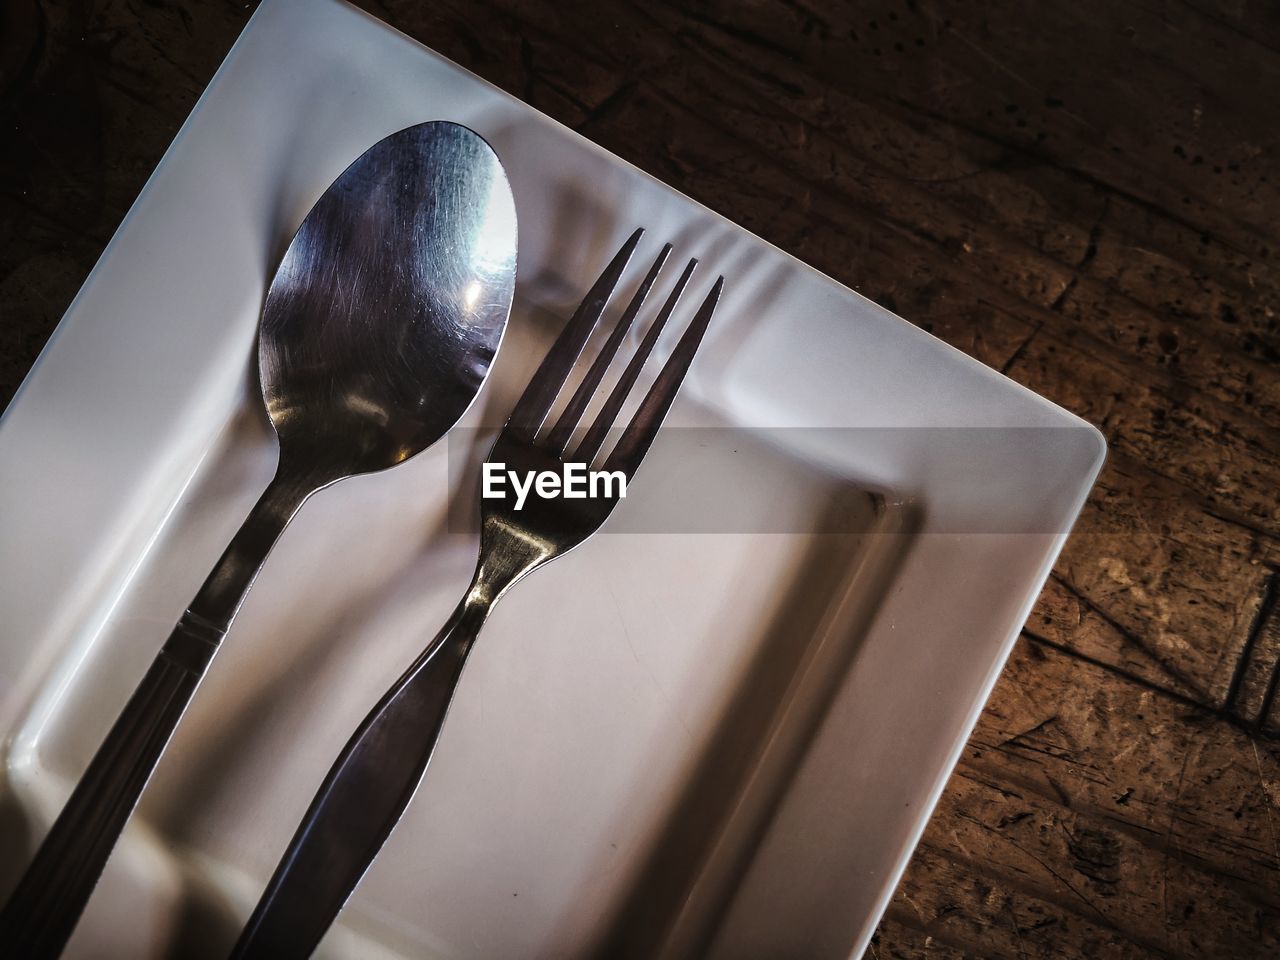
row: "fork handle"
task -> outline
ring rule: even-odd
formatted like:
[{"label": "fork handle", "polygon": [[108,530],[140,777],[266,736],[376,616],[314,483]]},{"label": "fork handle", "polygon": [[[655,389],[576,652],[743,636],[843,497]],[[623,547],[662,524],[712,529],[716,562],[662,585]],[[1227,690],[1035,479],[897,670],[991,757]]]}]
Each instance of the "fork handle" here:
[{"label": "fork handle", "polygon": [[386,693],[349,740],[318,791],[233,950],[232,960],[291,960],[310,956],[396,825],[422,779],[432,755],[468,653],[486,617],[490,604],[469,592],[431,644]]},{"label": "fork handle", "polygon": [[261,497],[193,600],[102,743],[0,915],[0,959],[53,960],[62,952],[131,813],[260,567],[275,541],[310,491],[304,482],[278,475]]}]

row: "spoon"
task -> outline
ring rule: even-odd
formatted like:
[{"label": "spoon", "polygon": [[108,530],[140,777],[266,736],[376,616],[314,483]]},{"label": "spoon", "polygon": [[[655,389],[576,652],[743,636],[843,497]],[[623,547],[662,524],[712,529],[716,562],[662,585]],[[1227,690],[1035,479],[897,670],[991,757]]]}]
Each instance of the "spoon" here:
[{"label": "spoon", "polygon": [[381,140],[352,163],[318,200],[291,241],[267,294],[259,333],[259,370],[266,409],[280,444],[276,474],[189,606],[92,760],[0,916],[0,956],[29,959],[58,957],[77,922],[109,855],[164,749],[274,543],[309,495],[341,479],[395,466],[439,440],[466,412],[486,378],[505,330],[514,291],[517,215],[502,164],[482,137],[456,123],[434,122],[409,127]]}]

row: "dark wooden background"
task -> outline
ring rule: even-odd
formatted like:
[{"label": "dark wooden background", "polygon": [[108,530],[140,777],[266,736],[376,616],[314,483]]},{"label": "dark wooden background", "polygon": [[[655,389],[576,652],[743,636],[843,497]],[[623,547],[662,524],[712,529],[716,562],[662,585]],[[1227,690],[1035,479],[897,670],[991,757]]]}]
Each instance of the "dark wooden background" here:
[{"label": "dark wooden background", "polygon": [[[1101,427],[1112,447],[1108,465],[987,709],[867,956],[874,957],[1272,958],[1280,955],[1280,611],[1280,431],[1280,169],[1280,13],[1265,0],[1079,0],[1053,3],[837,2],[564,3],[552,0],[368,0],[370,11],[669,183]],[[0,401],[6,403],[254,6],[222,0],[7,0],[0,8]]]}]

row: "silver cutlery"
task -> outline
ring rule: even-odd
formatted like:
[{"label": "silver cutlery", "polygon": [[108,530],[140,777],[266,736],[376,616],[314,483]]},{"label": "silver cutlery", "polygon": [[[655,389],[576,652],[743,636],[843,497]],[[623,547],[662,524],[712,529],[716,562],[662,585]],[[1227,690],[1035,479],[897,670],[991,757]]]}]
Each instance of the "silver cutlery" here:
[{"label": "silver cutlery", "polygon": [[69,937],[121,831],[272,546],[309,495],[341,479],[397,465],[440,439],[467,410],[486,378],[504,332],[514,291],[516,234],[514,201],[501,163],[483,138],[459,124],[436,122],[411,126],[380,141],[353,162],[319,199],[292,240],[267,294],[260,326],[258,356],[262,395],[279,443],[278,471],[183,615],[91,762],[0,916],[0,956],[30,958],[56,958]]},{"label": "silver cutlery", "polygon": [[[510,587],[538,567],[568,552],[598,531],[618,503],[618,488],[577,500],[548,496],[534,488],[517,511],[513,497],[482,498],[480,557],[468,591],[434,640],[388,691],[352,736],[321,786],[234,949],[236,960],[305,958],[311,954],[399,820],[425,774],[467,656],[491,609]],[[523,475],[593,463],[694,270],[695,260],[688,263],[582,440],[569,452],[574,432],[672,249],[665,245],[553,427],[541,435],[541,428],[621,277],[643,231],[635,232],[597,280],[534,374],[487,458]],[[631,478],[646,454],[679,389],[718,302],[724,281],[719,277],[604,462],[601,469]]]}]

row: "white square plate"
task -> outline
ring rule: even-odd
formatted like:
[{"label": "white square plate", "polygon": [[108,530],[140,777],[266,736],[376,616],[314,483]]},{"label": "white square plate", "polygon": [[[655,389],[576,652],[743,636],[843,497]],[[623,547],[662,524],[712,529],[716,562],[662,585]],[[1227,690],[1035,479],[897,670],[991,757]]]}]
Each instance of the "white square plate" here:
[{"label": "white square plate", "polygon": [[[671,423],[734,429],[742,449],[714,448],[696,462],[658,443],[608,532],[519,586],[497,609],[469,664],[425,786],[320,951],[330,957],[859,957],[1101,463],[1105,446],[1094,429],[728,222],[364,14],[332,0],[267,0],[254,16],[88,279],[0,426],[0,610],[0,728],[8,732],[2,847],[32,850],[113,718],[272,471],[275,453],[253,382],[253,342],[262,298],[283,246],[318,195],[369,144],[428,118],[458,120],[485,135],[506,165],[519,207],[520,275],[509,340],[467,426],[499,425],[555,327],[635,225],[705,264],[700,289],[723,272],[728,290]],[[346,734],[440,625],[471,573],[476,542],[448,525],[449,496],[478,482],[444,443],[396,470],[339,484],[309,502],[276,549],[164,759],[72,942],[73,957],[223,956]],[[730,481],[744,492],[737,532],[641,532],[633,509]],[[7,855],[0,882],[14,880],[22,855]],[[835,502],[844,533],[822,533]]]}]

